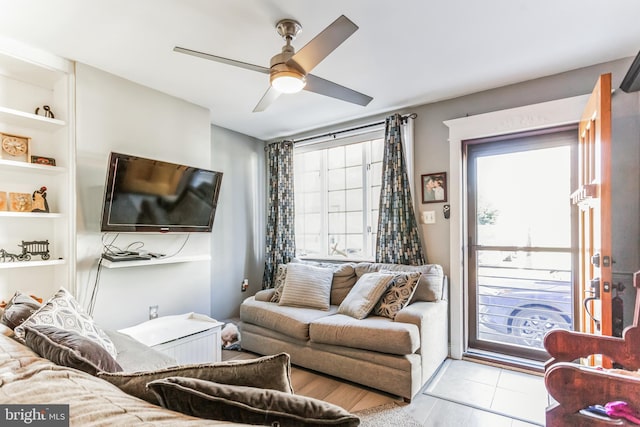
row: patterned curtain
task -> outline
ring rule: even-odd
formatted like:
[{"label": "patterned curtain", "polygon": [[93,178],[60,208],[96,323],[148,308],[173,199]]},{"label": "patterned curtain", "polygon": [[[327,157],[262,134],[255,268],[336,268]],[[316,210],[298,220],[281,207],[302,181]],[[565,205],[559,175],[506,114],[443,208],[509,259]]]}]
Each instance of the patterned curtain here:
[{"label": "patterned curtain", "polygon": [[273,287],[275,272],[278,264],[287,263],[295,256],[295,243],[294,228],[295,224],[294,207],[293,172],[293,141],[281,141],[269,145],[265,148],[266,152],[268,169],[268,181],[266,242],[265,265],[262,288],[265,289]]},{"label": "patterned curtain", "polygon": [[380,197],[378,229],[376,245],[376,262],[393,263],[411,265],[423,265],[426,261],[423,252],[414,212],[402,141],[402,118],[398,113],[386,118],[385,131],[385,140],[382,179],[382,185]]}]

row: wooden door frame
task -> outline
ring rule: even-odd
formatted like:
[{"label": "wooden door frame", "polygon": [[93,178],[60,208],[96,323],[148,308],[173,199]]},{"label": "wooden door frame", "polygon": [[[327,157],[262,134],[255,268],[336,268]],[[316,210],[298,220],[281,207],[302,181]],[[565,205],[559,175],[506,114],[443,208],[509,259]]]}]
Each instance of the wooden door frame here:
[{"label": "wooden door frame", "polygon": [[450,269],[449,273],[450,293],[450,357],[460,360],[467,348],[466,316],[468,304],[464,291],[467,286],[465,270],[467,263],[468,243],[466,226],[467,222],[466,210],[467,200],[464,185],[466,178],[463,154],[463,141],[480,138],[578,123],[590,94],[553,101],[444,121],[449,130],[450,158],[448,187],[450,199]]}]

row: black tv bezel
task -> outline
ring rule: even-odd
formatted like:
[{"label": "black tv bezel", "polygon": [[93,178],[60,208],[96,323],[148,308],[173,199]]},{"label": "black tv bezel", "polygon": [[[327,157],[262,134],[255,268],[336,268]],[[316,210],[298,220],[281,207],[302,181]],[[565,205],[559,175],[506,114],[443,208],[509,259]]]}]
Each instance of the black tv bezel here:
[{"label": "black tv bezel", "polygon": [[[211,232],[212,230],[218,203],[223,173],[203,168],[170,162],[133,155],[113,152],[111,152],[109,158],[103,198],[102,213],[100,227],[100,232],[110,232],[157,233],[180,233],[203,232]],[[161,225],[135,224],[130,225],[124,224],[110,224],[108,221],[112,200],[114,193],[113,189],[115,184],[114,178],[117,162],[121,160],[135,160],[137,159],[151,161],[178,167],[187,167],[195,170],[219,174],[220,178],[216,182],[216,187],[213,192],[216,195],[207,226]]]}]

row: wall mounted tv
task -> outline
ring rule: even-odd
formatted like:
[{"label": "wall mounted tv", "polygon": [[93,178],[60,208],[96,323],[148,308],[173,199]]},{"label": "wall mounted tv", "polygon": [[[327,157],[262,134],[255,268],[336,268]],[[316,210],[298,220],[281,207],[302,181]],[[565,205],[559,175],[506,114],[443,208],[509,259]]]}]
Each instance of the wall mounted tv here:
[{"label": "wall mounted tv", "polygon": [[101,224],[101,231],[106,232],[210,232],[213,224],[223,173],[194,167],[118,153],[110,153],[105,191]]}]

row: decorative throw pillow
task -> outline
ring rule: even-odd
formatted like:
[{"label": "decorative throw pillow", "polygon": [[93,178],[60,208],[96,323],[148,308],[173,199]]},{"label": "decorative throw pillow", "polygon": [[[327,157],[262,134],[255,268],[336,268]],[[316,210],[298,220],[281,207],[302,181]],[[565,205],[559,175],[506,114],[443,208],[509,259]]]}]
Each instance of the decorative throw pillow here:
[{"label": "decorative throw pillow", "polygon": [[359,319],[365,319],[378,301],[387,289],[394,277],[394,273],[368,273],[361,276],[340,305],[338,309],[338,313],[343,314]]},{"label": "decorative throw pillow", "polygon": [[129,373],[99,373],[98,377],[115,385],[126,393],[147,401],[154,404],[158,404],[158,400],[152,392],[147,389],[147,384],[152,381],[176,376],[193,378],[233,385],[243,385],[280,391],[284,393],[292,394],[290,371],[290,357],[286,352],[271,356],[266,356],[251,360],[232,361],[203,364],[197,364],[185,365],[149,371]]},{"label": "decorative throw pillow", "polygon": [[398,311],[405,307],[415,292],[417,285],[421,276],[421,272],[408,272],[402,273],[398,272],[394,272],[394,277],[389,287],[380,299],[376,304],[373,310],[374,314],[394,319]]},{"label": "decorative throw pillow", "polygon": [[99,371],[114,372],[122,371],[121,367],[111,355],[101,346],[95,342],[73,331],[60,329],[52,326],[38,325],[25,325],[24,328],[26,345],[41,356],[48,359],[58,365],[74,368],[88,373],[95,376]]},{"label": "decorative throw pillow", "polygon": [[118,351],[117,360],[125,372],[133,372],[146,369],[146,370],[159,369],[168,367],[177,366],[178,362],[172,357],[156,349],[150,347],[123,333],[117,331],[105,330],[105,332],[113,342]]},{"label": "decorative throw pillow", "polygon": [[324,310],[329,310],[330,306],[330,295],[333,276],[333,270],[329,268],[322,268],[304,264],[294,263],[288,263],[284,287],[280,298],[279,305],[304,307],[313,308]]},{"label": "decorative throw pillow", "polygon": [[285,283],[287,268],[287,264],[279,264],[277,267],[274,285],[275,292],[270,301],[271,302],[278,303],[280,300],[283,288]]},{"label": "decorative throw pillow", "polygon": [[28,318],[41,307],[40,303],[30,296],[17,291],[6,305],[1,321],[5,325],[12,329],[14,329],[24,322]]},{"label": "decorative throw pillow", "polygon": [[117,351],[112,342],[106,334],[93,320],[89,315],[85,313],[81,306],[65,288],[60,288],[47,302],[34,313],[21,325],[15,328],[15,335],[20,340],[24,340],[24,326],[40,324],[45,325],[54,326],[62,329],[75,331],[81,335],[94,341],[102,346],[110,353],[113,358],[117,358]]},{"label": "decorative throw pillow", "polygon": [[156,395],[161,405],[165,408],[200,418],[219,420],[248,424],[288,426],[328,426],[357,427],[360,422],[359,418],[336,405],[312,398],[284,393],[277,391],[252,387],[228,385],[188,378],[174,377],[150,382],[148,386]]}]

